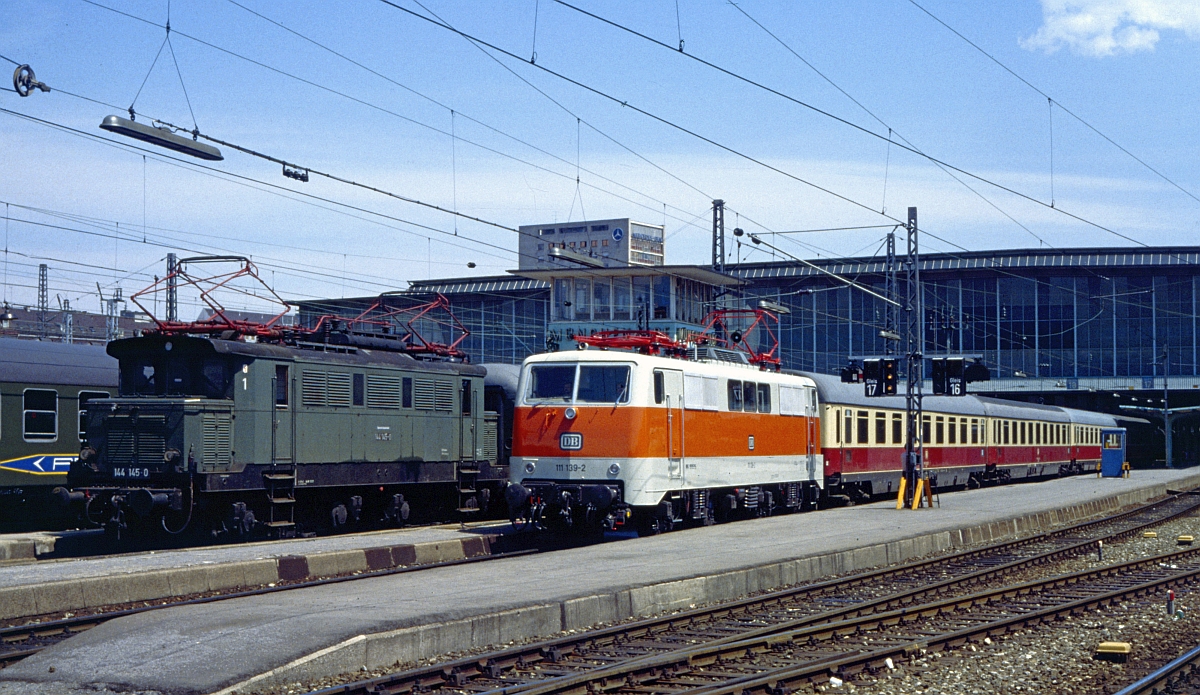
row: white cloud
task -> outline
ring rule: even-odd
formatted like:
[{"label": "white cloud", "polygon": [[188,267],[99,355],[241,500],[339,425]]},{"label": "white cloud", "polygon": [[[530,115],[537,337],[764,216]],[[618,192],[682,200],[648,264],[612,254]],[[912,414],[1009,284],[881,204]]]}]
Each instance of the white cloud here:
[{"label": "white cloud", "polygon": [[1065,46],[1078,55],[1103,56],[1153,50],[1159,40],[1161,30],[1183,31],[1190,39],[1200,39],[1200,4],[1193,0],[1042,0],[1044,23],[1033,36],[1020,42],[1023,48],[1052,53]]}]

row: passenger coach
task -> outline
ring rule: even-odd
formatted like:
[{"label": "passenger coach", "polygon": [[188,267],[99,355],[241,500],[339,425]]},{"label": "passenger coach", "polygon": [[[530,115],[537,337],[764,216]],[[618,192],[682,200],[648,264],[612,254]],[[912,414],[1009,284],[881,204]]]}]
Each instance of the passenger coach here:
[{"label": "passenger coach", "polygon": [[[924,450],[924,467],[938,487],[977,486],[986,482],[1073,474],[1094,469],[1100,458],[1102,428],[1116,428],[1116,419],[1105,414],[976,396],[955,397],[925,396],[920,434]],[[821,447],[825,454],[825,473],[828,494],[860,499],[893,491],[899,480],[905,443],[905,399],[901,397],[866,398],[861,384],[844,384],[835,376],[808,374],[816,385],[820,399],[822,420]]]}]

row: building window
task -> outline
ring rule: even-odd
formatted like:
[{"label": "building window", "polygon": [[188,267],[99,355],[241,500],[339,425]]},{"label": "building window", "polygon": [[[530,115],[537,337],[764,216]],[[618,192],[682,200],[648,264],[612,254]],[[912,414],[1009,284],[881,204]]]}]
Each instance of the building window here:
[{"label": "building window", "polygon": [[608,239],[604,239],[603,241],[602,239],[602,246],[605,247],[609,246],[609,241]]},{"label": "building window", "polygon": [[33,389],[26,389],[23,395],[23,415],[24,425],[23,432],[25,441],[53,441],[57,439],[57,392],[53,390]]},{"label": "building window", "polygon": [[593,281],[593,319],[599,321],[606,321],[610,319],[611,291],[611,281],[606,278],[598,278]]},{"label": "building window", "polygon": [[630,279],[618,277],[613,280],[613,320],[630,320],[631,316],[631,286]]}]

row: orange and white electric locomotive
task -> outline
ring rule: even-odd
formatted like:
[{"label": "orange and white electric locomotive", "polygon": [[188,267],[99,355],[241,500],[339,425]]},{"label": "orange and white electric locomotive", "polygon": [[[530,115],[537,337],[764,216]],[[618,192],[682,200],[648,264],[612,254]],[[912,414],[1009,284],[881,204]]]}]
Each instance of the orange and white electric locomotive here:
[{"label": "orange and white electric locomotive", "polygon": [[[515,411],[508,502],[515,515],[551,528],[599,531],[633,524],[641,534],[660,532],[682,524],[697,524],[815,506],[824,483],[815,383],[807,377],[777,371],[778,359],[706,343],[677,344],[659,333],[617,332],[578,338],[581,350],[530,356],[522,368]],[[629,347],[636,351],[616,351],[605,347]]]}]

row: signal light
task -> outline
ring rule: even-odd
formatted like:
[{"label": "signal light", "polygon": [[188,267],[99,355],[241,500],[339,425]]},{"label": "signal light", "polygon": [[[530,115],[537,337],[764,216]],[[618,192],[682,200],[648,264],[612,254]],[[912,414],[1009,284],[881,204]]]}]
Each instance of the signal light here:
[{"label": "signal light", "polygon": [[884,395],[896,395],[898,391],[898,380],[899,360],[892,358],[882,360],[882,370],[883,374],[882,389]]},{"label": "signal light", "polygon": [[939,358],[931,360],[932,391],[934,395],[965,396],[967,391],[964,377],[965,363],[964,358]]}]

